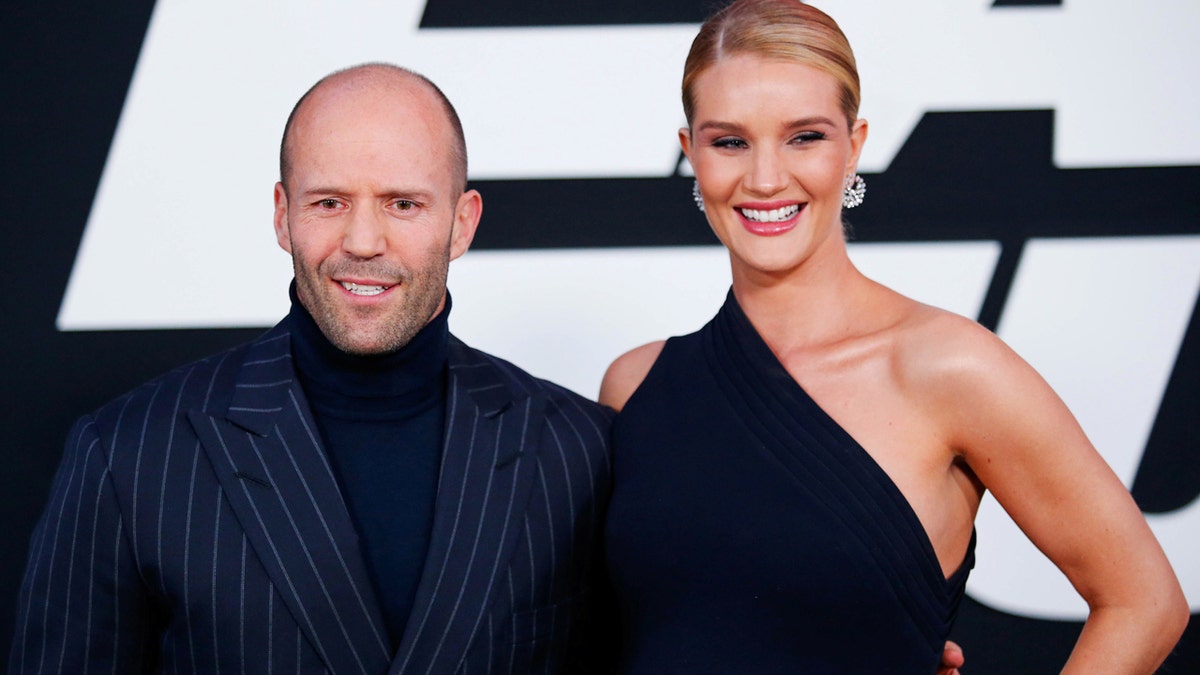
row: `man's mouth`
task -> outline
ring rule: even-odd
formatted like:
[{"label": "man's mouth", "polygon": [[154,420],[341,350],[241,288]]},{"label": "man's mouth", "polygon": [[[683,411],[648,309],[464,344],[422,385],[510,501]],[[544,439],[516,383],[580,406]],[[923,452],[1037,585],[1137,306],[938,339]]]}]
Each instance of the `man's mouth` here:
[{"label": "man's mouth", "polygon": [[372,296],[380,294],[392,287],[391,286],[377,285],[368,285],[351,282],[342,281],[341,284],[346,290],[353,294],[361,296]]},{"label": "man's mouth", "polygon": [[746,219],[754,222],[769,223],[776,223],[785,221],[793,217],[800,211],[801,204],[792,204],[792,205],[770,210],[761,210],[745,208],[739,208],[738,210]]}]

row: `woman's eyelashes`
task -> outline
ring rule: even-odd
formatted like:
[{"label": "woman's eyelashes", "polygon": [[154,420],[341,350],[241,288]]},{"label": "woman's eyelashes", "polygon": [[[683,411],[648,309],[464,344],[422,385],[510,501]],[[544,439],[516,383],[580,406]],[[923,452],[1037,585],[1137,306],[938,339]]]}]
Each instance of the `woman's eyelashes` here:
[{"label": "woman's eyelashes", "polygon": [[792,138],[791,142],[794,144],[804,144],[823,140],[827,137],[823,132],[815,131],[805,131],[797,134]]},{"label": "woman's eyelashes", "polygon": [[[827,137],[824,132],[816,131],[805,131],[796,134],[789,139],[788,143],[794,145],[804,145],[825,140]],[[749,147],[749,143],[745,140],[739,137],[720,137],[715,139],[711,143],[712,146],[719,149],[743,149]]]},{"label": "woman's eyelashes", "polygon": [[749,146],[743,139],[735,137],[722,137],[716,139],[712,142],[712,146],[721,149],[739,149],[747,147]]}]

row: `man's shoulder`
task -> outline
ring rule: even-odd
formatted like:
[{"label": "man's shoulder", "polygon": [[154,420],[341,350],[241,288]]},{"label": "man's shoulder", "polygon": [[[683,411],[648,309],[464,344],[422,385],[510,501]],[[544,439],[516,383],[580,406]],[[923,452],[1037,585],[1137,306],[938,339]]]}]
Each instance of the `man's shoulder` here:
[{"label": "man's shoulder", "polygon": [[[122,419],[135,418],[164,419],[174,417],[196,408],[213,409],[227,402],[233,391],[241,368],[252,357],[252,352],[270,348],[272,341],[288,339],[287,330],[277,326],[257,338],[178,366],[148,380],[99,407],[89,416],[102,428],[113,425]],[[285,341],[279,348],[282,353],[291,354]]]}]

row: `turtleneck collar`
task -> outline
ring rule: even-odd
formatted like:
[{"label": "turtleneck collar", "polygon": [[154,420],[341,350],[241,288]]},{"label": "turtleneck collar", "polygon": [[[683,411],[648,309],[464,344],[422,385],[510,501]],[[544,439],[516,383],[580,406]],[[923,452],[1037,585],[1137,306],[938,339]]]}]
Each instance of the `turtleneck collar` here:
[{"label": "turtleneck collar", "polygon": [[347,419],[401,419],[420,414],[431,406],[443,404],[448,353],[448,317],[452,301],[447,293],[445,307],[403,347],[391,353],[364,356],[346,353],[335,346],[324,335],[310,314],[297,298],[294,281],[290,289],[291,307],[289,315],[294,362],[303,388],[315,412]]}]

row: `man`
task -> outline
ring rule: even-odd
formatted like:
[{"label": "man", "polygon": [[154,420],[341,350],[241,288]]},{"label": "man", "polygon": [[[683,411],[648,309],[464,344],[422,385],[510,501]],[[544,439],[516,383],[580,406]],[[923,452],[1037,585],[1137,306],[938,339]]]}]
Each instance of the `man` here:
[{"label": "man", "polygon": [[459,342],[447,330],[446,267],[468,249],[481,214],[481,197],[466,187],[466,155],[461,127],[452,106],[429,80],[394,66],[371,64],[336,73],[320,81],[297,104],[284,132],[274,220],[278,243],[294,258],[295,282],[290,315],[258,340],[170,372],[80,419],[72,431],[44,514],[34,534],[20,597],[10,667],[13,672],[554,672],[562,669],[578,637],[608,488],[607,414],[601,407]]}]

